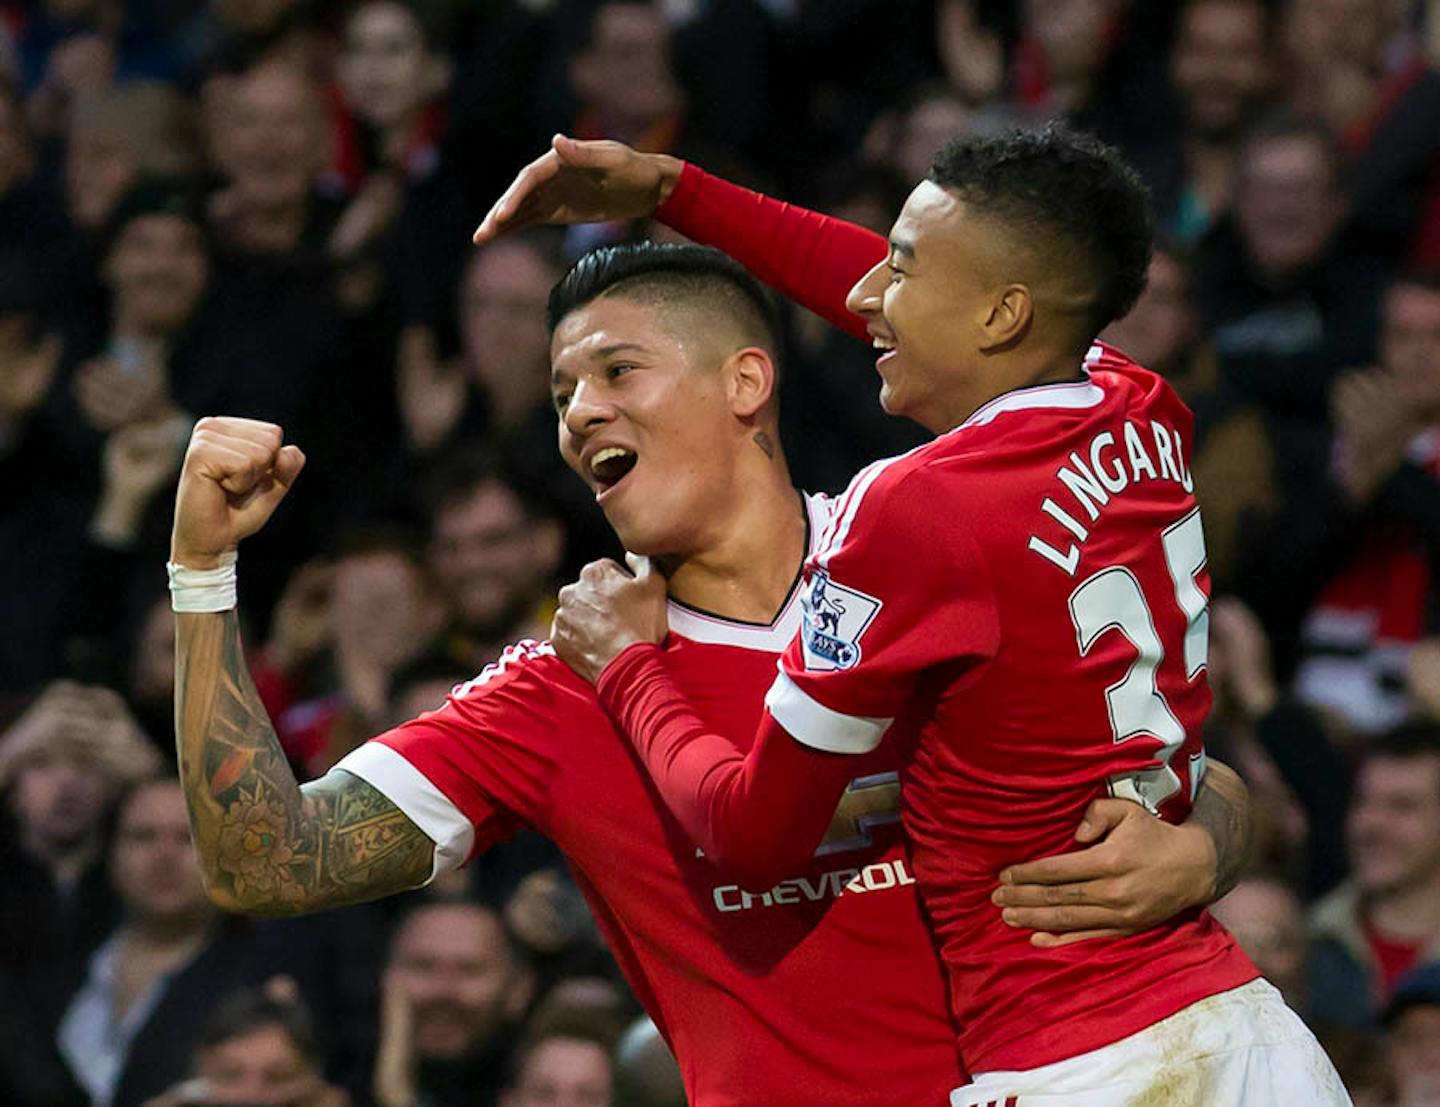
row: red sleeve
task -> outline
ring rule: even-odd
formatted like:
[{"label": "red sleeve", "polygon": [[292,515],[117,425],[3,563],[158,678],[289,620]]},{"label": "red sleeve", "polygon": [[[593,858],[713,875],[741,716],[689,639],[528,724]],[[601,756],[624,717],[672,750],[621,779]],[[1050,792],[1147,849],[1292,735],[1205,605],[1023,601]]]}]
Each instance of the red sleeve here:
[{"label": "red sleeve", "polygon": [[749,753],[743,756],[729,739],[708,731],[667,669],[661,649],[651,644],[637,644],[624,651],[607,666],[596,685],[600,700],[630,738],[672,814],[720,869],[751,890],[766,890],[808,862],[826,834],[840,799],[855,773],[853,758],[814,750],[796,743],[766,712]]},{"label": "red sleeve", "polygon": [[586,686],[556,659],[550,644],[528,641],[510,647],[475,679],[454,689],[443,706],[381,734],[342,759],[335,767],[361,777],[392,801],[436,843],[436,872],[455,867],[528,825],[544,833],[550,816],[549,783],[555,776],[556,737],[564,719],[577,720],[579,699],[595,703]]},{"label": "red sleeve", "polygon": [[711,175],[687,162],[673,192],[655,215],[662,222],[694,240],[718,248],[733,257],[771,287],[863,341],[869,341],[864,320],[847,309],[844,302],[855,283],[888,254],[886,239],[863,227],[770,198]]},{"label": "red sleeve", "polygon": [[984,521],[967,514],[962,496],[964,478],[927,466],[898,470],[908,459],[876,463],[860,473],[839,502],[831,523],[808,562],[800,631],[782,657],[781,672],[766,699],[772,716],[798,741],[822,750],[859,755],[875,748],[895,718],[920,692],[923,677],[942,671],[948,684],[976,671],[999,651],[999,619],[989,568],[970,530]]}]

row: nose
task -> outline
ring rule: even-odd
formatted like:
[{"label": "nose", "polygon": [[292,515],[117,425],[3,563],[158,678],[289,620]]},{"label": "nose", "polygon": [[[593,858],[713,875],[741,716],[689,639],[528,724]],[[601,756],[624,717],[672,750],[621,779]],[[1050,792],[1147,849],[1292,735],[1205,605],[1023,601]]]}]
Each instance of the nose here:
[{"label": "nose", "polygon": [[577,386],[565,408],[564,421],[567,429],[571,434],[581,437],[587,436],[614,419],[614,408],[590,382],[582,380]]},{"label": "nose", "polygon": [[863,316],[876,314],[881,310],[883,290],[885,286],[884,274],[887,263],[882,259],[854,284],[847,297],[846,304],[848,310],[855,314]]}]

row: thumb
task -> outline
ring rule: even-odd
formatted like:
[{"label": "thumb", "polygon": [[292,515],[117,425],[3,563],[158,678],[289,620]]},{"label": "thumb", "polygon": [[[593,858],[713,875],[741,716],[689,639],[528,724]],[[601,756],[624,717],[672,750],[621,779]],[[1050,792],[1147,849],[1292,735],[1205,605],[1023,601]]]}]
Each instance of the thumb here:
[{"label": "thumb", "polygon": [[283,446],[279,452],[272,471],[275,480],[287,491],[303,468],[306,462],[305,456],[299,447],[292,444]]},{"label": "thumb", "polygon": [[636,580],[642,582],[648,580],[653,572],[653,566],[651,561],[648,557],[625,552],[625,560]]},{"label": "thumb", "polygon": [[1093,801],[1087,809],[1075,834],[1076,841],[1082,844],[1089,844],[1097,841],[1120,824],[1128,813],[1128,809],[1135,806],[1127,800],[1106,798]]}]

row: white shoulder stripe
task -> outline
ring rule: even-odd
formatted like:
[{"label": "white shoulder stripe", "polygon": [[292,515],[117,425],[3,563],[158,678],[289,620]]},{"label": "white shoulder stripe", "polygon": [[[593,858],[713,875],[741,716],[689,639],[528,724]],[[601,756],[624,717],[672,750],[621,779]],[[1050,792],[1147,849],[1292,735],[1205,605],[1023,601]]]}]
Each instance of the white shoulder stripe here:
[{"label": "white shoulder stripe", "polygon": [[342,758],[330,771],[342,770],[362,779],[384,795],[436,844],[430,881],[440,874],[457,868],[466,861],[474,844],[474,828],[470,821],[448,797],[404,756],[386,744],[373,740],[363,744]]},{"label": "white shoulder stripe", "polygon": [[846,715],[818,703],[781,671],[766,695],[765,704],[771,715],[791,736],[804,745],[827,752],[855,755],[867,753],[875,749],[893,722],[893,718],[873,718]]}]

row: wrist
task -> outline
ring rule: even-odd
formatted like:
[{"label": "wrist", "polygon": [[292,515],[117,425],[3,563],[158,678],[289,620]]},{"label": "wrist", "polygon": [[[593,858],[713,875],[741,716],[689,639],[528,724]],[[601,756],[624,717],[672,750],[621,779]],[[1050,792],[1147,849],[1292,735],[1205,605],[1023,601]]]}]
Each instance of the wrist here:
[{"label": "wrist", "polygon": [[1179,825],[1177,829],[1182,833],[1187,844],[1187,856],[1192,857],[1191,866],[1200,876],[1196,894],[1187,906],[1202,906],[1215,900],[1219,887],[1219,863],[1220,859],[1219,844],[1211,830],[1202,823],[1190,821]]},{"label": "wrist", "polygon": [[669,155],[655,154],[649,156],[659,175],[659,185],[657,191],[656,209],[660,209],[668,201],[678,184],[684,171],[685,163],[682,159]]},{"label": "wrist", "polygon": [[238,555],[233,551],[219,556],[218,563],[210,567],[199,567],[187,562],[172,560],[167,565],[173,610],[178,613],[216,613],[234,610],[238,602],[236,564]]},{"label": "wrist", "polygon": [[651,665],[662,664],[662,651],[657,643],[642,640],[631,643],[609,660],[597,675],[595,681],[596,694],[603,706],[614,713],[623,705],[624,691],[633,684],[635,677]]}]

